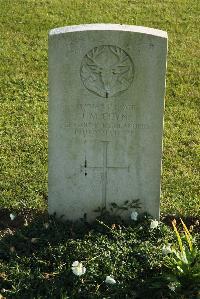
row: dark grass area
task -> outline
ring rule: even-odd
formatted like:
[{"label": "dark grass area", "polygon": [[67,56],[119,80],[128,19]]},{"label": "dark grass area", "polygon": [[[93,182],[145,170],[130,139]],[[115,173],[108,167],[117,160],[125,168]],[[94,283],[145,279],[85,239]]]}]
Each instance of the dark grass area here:
[{"label": "dark grass area", "polygon": [[[48,213],[46,211],[42,212],[36,209],[32,210],[33,209],[16,210],[12,210],[5,208],[1,209],[0,210],[0,236],[11,233],[13,234],[16,231],[33,222],[37,219],[39,219],[44,222],[44,223],[48,221],[49,217]],[[172,227],[172,222],[175,218],[178,224],[180,224],[180,218],[182,219],[189,229],[190,228],[195,233],[200,233],[200,216],[188,216],[188,217],[181,215],[177,215],[173,214],[175,215],[161,215],[161,221],[165,224],[170,227]],[[16,216],[14,220],[11,220],[10,215],[10,214],[14,214]]]},{"label": "dark grass area", "polygon": [[[48,216],[46,212],[42,214],[36,210],[25,210],[17,214],[14,210],[2,209],[0,213],[0,230],[1,234],[0,249],[0,294],[5,295],[5,298],[104,298],[136,298],[140,299],[157,298],[180,298],[197,299],[200,282],[188,278],[182,282],[184,286],[175,293],[171,292],[168,287],[171,280],[171,276],[164,277],[164,272],[168,273],[162,253],[162,244],[176,243],[176,238],[171,226],[171,220],[175,217],[169,216],[162,218],[163,222],[156,230],[149,230],[149,220],[146,216],[137,222],[121,223],[116,223],[110,218],[108,223],[99,221],[89,224],[84,221],[75,223],[58,221],[52,216]],[[196,246],[200,246],[199,229],[199,219],[192,217],[184,220],[196,238]],[[70,269],[74,260],[82,261],[86,267],[86,275],[79,277],[75,276]],[[116,285],[106,285],[105,280],[107,275],[113,275],[117,281]],[[10,220],[10,213],[15,214],[15,220]],[[180,230],[179,220],[177,218],[177,223]]]}]

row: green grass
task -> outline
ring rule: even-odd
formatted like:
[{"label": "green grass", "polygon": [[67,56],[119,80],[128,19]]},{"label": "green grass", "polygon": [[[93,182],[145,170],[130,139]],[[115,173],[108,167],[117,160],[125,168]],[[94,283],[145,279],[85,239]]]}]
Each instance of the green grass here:
[{"label": "green grass", "polygon": [[[194,274],[190,271],[182,275],[175,275],[177,269],[171,270],[166,263],[168,256],[163,255],[162,249],[164,244],[172,243],[174,248],[178,248],[178,243],[172,230],[162,223],[155,229],[150,229],[150,222],[148,218],[143,218],[126,226],[122,224],[118,225],[104,224],[98,221],[91,226],[84,222],[77,224],[59,222],[52,217],[48,218],[43,216],[35,219],[33,223],[23,227],[12,236],[6,236],[0,240],[0,294],[8,299],[17,298],[31,298],[88,299],[102,298],[129,299],[171,299],[199,299],[200,277],[200,254],[196,259],[196,263],[192,267]],[[81,261],[86,269],[86,273],[79,277],[71,271],[73,261]],[[117,284],[110,285],[105,282],[107,276],[113,276]],[[177,283],[177,291],[171,291],[168,285]],[[200,246],[200,240],[198,235],[194,246]],[[43,225],[48,223],[48,228]],[[194,276],[199,273],[199,278]],[[13,222],[17,221],[18,215]]]},{"label": "green grass", "polygon": [[59,1],[55,0],[2,0],[0,4],[1,23],[0,28],[1,36],[0,45],[1,49],[0,54],[1,63],[0,68],[0,97],[1,113],[0,117],[1,129],[1,155],[0,206],[14,208],[36,208],[42,210],[46,208],[47,186],[47,108],[48,89],[47,82],[47,45],[48,31],[53,28],[72,24],[89,23],[120,23],[140,25],[162,29],[167,31],[169,36],[169,46],[167,80],[164,141],[161,212],[185,215],[198,215],[200,211],[200,202],[198,196],[199,179],[198,174],[200,150],[199,145],[199,101],[198,75],[199,67],[199,30],[198,32],[200,2],[196,0],[157,1],[105,0],[94,1],[88,0]]},{"label": "green grass", "polygon": [[[171,214],[199,217],[200,212],[199,185],[200,154],[199,115],[199,40],[199,19],[200,4],[199,0],[142,0],[15,0],[0,0],[0,30],[1,34],[0,45],[0,123],[1,127],[0,136],[0,208],[0,294],[8,298],[73,298],[135,298],[134,290],[144,299],[153,298],[200,299],[189,295],[190,289],[186,282],[187,290],[182,289],[182,293],[170,293],[166,280],[152,281],[155,275],[161,275],[166,270],[163,262],[162,247],[165,242],[174,242],[174,233],[162,223],[156,232],[149,232],[147,220],[130,226],[113,229],[96,224],[92,227],[58,223],[52,216],[49,220],[47,216],[34,219],[36,214],[47,210],[47,116],[48,104],[47,67],[47,45],[48,31],[53,28],[72,24],[91,23],[120,23],[146,26],[166,30],[169,36],[169,43],[165,119],[163,165],[161,211],[163,215]],[[3,208],[7,208],[19,215],[24,210],[33,213],[32,222],[28,220],[28,226],[18,225],[18,217],[11,223],[8,210],[4,215]],[[87,270],[85,276],[78,278],[71,272],[71,265],[74,260],[84,261]],[[118,283],[113,286],[105,285],[105,276],[113,274]],[[46,229],[43,225],[46,220],[50,226]],[[142,290],[147,290],[147,295],[141,294]],[[31,242],[32,238],[38,238],[35,243]],[[137,255],[142,253],[142,259]],[[3,237],[4,232],[9,234]],[[140,231],[139,226],[144,227]]]}]

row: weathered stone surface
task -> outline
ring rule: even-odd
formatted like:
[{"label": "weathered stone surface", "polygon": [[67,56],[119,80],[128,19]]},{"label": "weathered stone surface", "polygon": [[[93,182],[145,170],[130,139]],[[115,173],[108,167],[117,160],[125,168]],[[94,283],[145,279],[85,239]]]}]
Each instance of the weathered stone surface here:
[{"label": "weathered stone surface", "polygon": [[82,217],[86,213],[89,220],[94,219],[96,215],[95,209],[106,206],[109,210],[110,203],[114,202],[120,205],[126,200],[140,199],[142,206],[142,211],[146,211],[154,217],[159,218],[160,184],[164,101],[167,43],[167,32],[148,28],[134,26],[103,24],[93,24],[91,25],[70,26],[51,30],[49,36],[49,212],[64,215],[66,219],[76,220]]}]

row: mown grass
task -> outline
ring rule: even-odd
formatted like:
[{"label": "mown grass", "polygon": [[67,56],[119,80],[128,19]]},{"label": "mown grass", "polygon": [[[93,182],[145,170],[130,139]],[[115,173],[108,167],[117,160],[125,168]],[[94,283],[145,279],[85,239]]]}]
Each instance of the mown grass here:
[{"label": "mown grass", "polygon": [[1,206],[13,208],[30,208],[45,209],[47,193],[47,99],[48,95],[47,86],[47,45],[48,31],[52,28],[71,24],[90,23],[121,23],[147,26],[167,30],[169,37],[169,46],[167,80],[164,141],[161,211],[165,213],[173,213],[185,215],[198,215],[200,211],[200,205],[198,196],[199,180],[198,174],[199,162],[199,101],[198,77],[199,65],[198,29],[199,19],[199,0],[158,1],[102,0],[98,1],[88,0],[59,1],[55,0],[25,0],[0,1],[1,25],[0,29],[1,33],[0,97],[1,113],[0,117],[1,127],[1,175],[0,186],[1,190],[0,201]]},{"label": "mown grass", "polygon": [[[199,142],[199,45],[199,18],[200,4],[199,0],[178,0],[172,1],[142,0],[98,0],[0,0],[0,30],[1,34],[0,45],[0,100],[1,148],[0,157],[1,161],[0,182],[0,207],[14,210],[17,216],[24,209],[43,211],[47,208],[47,106],[48,100],[47,77],[47,45],[48,31],[53,28],[72,24],[91,23],[120,23],[147,26],[167,30],[169,37],[169,46],[167,80],[162,185],[161,211],[163,215],[172,214],[198,217],[200,213],[199,189],[199,159],[200,155]],[[165,269],[161,252],[162,244],[174,241],[174,234],[163,224],[155,232],[150,232],[146,222],[124,227],[110,225],[110,230],[100,225],[75,227],[69,223],[62,224],[53,218],[41,217],[27,226],[21,225],[21,230],[17,224],[14,232],[6,228],[10,226],[1,215],[0,228],[9,235],[1,238],[0,249],[0,293],[7,298],[135,298],[135,292],[145,298],[170,298],[191,298],[189,284],[183,293],[171,293],[165,281],[152,288],[154,274],[161,275]],[[75,277],[71,270],[71,265],[74,260],[83,260],[87,269],[86,275],[82,278]],[[105,284],[105,276],[113,274],[118,283],[112,287]],[[49,225],[46,229],[44,223],[48,221]],[[141,294],[144,289],[148,295]]]}]

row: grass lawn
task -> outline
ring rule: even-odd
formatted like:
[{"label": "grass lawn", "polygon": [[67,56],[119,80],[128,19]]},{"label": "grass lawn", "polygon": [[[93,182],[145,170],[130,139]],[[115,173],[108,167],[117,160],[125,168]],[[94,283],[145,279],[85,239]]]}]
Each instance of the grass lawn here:
[{"label": "grass lawn", "polygon": [[1,21],[0,26],[1,37],[0,44],[1,48],[0,55],[1,62],[0,67],[0,97],[1,113],[0,117],[1,129],[1,154],[0,205],[9,208],[36,208],[41,210],[46,209],[47,187],[47,121],[48,97],[47,74],[47,45],[48,31],[52,28],[74,24],[103,22],[108,23],[120,23],[140,25],[167,30],[169,37],[169,46],[167,80],[165,120],[162,188],[161,213],[174,213],[182,215],[200,215],[200,201],[198,197],[199,183],[199,177],[198,170],[200,165],[199,128],[199,96],[198,75],[200,59],[199,51],[199,14],[200,4],[198,0],[155,1],[102,0],[98,1],[88,0],[69,0],[65,1],[51,0],[11,0],[2,0],[0,4]]},{"label": "grass lawn", "polygon": [[[0,231],[3,230],[0,246],[0,291],[2,281],[4,289],[8,289],[7,293],[1,294],[7,298],[101,298],[100,291],[108,298],[118,298],[116,294],[121,294],[121,298],[135,298],[133,293],[129,293],[131,283],[136,284],[137,275],[120,265],[117,275],[117,265],[111,264],[107,255],[98,260],[98,271],[92,261],[90,268],[90,274],[85,281],[71,277],[71,264],[76,258],[89,260],[99,256],[104,244],[106,248],[105,253],[111,254],[113,260],[117,252],[116,263],[122,263],[122,243],[127,250],[125,263],[129,266],[135,263],[135,267],[146,267],[147,275],[144,280],[148,278],[152,269],[160,269],[159,261],[162,265],[161,251],[154,255],[155,248],[161,248],[164,240],[173,240],[172,231],[165,226],[155,234],[146,236],[141,235],[137,238],[147,242],[144,249],[140,243],[136,244],[145,255],[152,251],[151,260],[143,265],[135,256],[130,257],[129,247],[134,245],[133,240],[138,233],[136,227],[124,229],[124,235],[113,242],[113,234],[109,239],[106,231],[99,235],[99,226],[94,236],[89,227],[84,227],[83,238],[75,228],[74,236],[71,224],[65,229],[53,219],[48,219],[46,215],[47,201],[47,114],[48,106],[47,61],[48,57],[47,48],[48,31],[52,28],[85,23],[119,23],[157,28],[168,31],[169,41],[165,114],[164,144],[163,161],[161,211],[162,215],[173,214],[184,217],[189,216],[196,220],[200,214],[199,182],[200,156],[199,111],[199,81],[200,59],[199,40],[200,4],[199,0],[111,0],[0,0],[0,108],[1,142],[0,163],[0,204],[1,210]],[[14,211],[16,215],[23,211],[32,211],[33,209],[44,216],[35,223],[24,226],[25,215],[20,223],[16,224],[8,219],[10,211]],[[126,280],[125,287],[108,290],[101,282],[106,274],[114,271],[119,280]],[[50,222],[50,228],[44,228],[44,221]],[[67,297],[65,287],[69,283],[69,297]],[[173,291],[169,298],[186,298],[193,299],[193,297],[173,297]],[[16,233],[16,227],[23,230]],[[33,243],[32,238],[40,238]],[[126,279],[130,271],[131,279]],[[90,255],[86,252],[92,247]],[[56,293],[56,289],[60,288],[60,293]],[[7,231],[10,236],[3,236]],[[48,297],[47,289],[51,290]],[[32,218],[28,216],[28,221]]]}]

